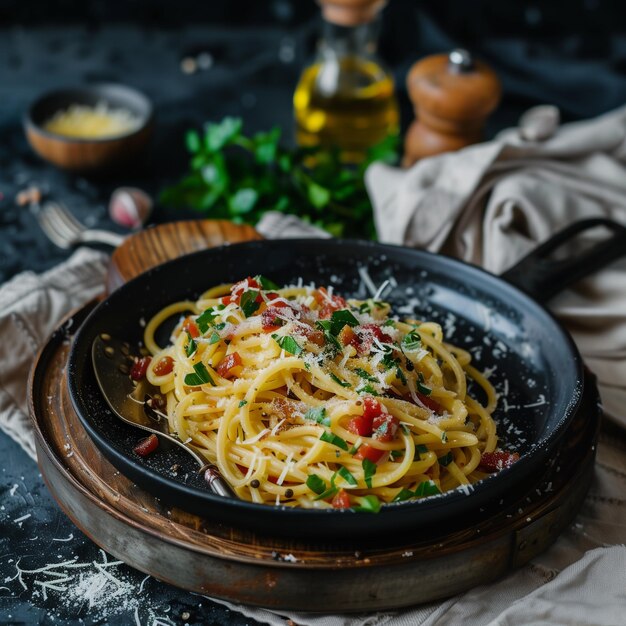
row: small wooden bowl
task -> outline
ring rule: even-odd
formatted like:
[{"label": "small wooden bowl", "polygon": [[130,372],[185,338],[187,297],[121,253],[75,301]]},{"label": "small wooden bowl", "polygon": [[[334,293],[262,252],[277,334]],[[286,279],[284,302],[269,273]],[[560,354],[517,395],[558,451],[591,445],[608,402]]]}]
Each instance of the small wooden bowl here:
[{"label": "small wooden bowl", "polygon": [[[57,90],[44,94],[33,103],[26,114],[24,120],[25,133],[31,146],[39,156],[60,168],[78,172],[91,172],[111,170],[128,163],[138,155],[146,145],[152,132],[154,115],[152,105],[146,96],[134,89],[119,84],[101,84],[91,86],[79,87]],[[139,119],[138,127],[126,134],[102,138],[91,138],[87,139],[65,136],[47,131],[43,126],[57,112],[75,104],[93,106],[102,102],[113,108],[127,110]]]}]

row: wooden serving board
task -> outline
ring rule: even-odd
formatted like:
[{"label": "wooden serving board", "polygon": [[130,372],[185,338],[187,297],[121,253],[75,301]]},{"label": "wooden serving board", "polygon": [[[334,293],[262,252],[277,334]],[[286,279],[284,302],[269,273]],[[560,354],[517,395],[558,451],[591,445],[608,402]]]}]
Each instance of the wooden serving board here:
[{"label": "wooden serving board", "polygon": [[185,589],[236,602],[284,610],[328,612],[369,611],[396,608],[444,598],[497,578],[522,565],[550,545],[572,520],[583,501],[591,479],[600,417],[594,384],[589,384],[578,415],[564,437],[558,456],[537,484],[529,485],[526,493],[519,493],[505,509],[496,502],[479,523],[445,536],[419,536],[384,545],[365,540],[348,545],[314,545],[303,538],[297,541],[264,536],[208,523],[202,518],[169,507],[125,478],[98,453],[71,407],[64,373],[72,331],[79,327],[93,303],[72,315],[53,335],[39,355],[29,381],[30,410],[34,426],[39,464],[43,478],[61,508],[86,535],[108,552],[132,566],[156,578]]}]

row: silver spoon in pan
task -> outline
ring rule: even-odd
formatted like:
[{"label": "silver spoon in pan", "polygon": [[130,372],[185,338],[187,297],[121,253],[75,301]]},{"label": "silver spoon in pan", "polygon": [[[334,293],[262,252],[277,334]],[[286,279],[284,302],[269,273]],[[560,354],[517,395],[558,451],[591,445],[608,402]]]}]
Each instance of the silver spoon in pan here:
[{"label": "silver spoon in pan", "polygon": [[103,333],[94,340],[92,346],[92,361],[97,382],[107,403],[115,415],[126,423],[168,440],[186,451],[198,464],[211,491],[221,496],[236,497],[228,483],[224,480],[215,466],[209,463],[194,447],[183,441],[169,431],[167,418],[156,406],[160,397],[159,390],[148,382],[145,378],[137,382],[132,380],[129,374],[134,359],[128,344]]}]

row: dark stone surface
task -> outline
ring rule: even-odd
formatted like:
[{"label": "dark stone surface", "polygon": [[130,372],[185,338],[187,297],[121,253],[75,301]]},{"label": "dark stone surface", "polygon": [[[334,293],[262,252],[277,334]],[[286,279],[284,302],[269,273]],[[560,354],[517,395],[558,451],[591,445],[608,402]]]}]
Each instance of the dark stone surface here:
[{"label": "dark stone surface", "polygon": [[[303,62],[311,56],[317,25],[308,19],[316,11],[302,7],[303,0],[199,3],[181,0],[180,6],[161,0],[143,0],[130,3],[62,1],[41,15],[30,3],[0,0],[0,139],[0,284],[22,270],[43,271],[71,254],[54,247],[41,232],[31,211],[15,206],[14,195],[28,183],[36,183],[63,202],[86,224],[116,229],[108,218],[106,206],[112,188],[121,184],[137,185],[154,194],[184,171],[187,159],[181,142],[184,129],[229,115],[243,116],[248,130],[263,130],[279,123],[291,137],[291,95]],[[447,2],[395,0],[387,11],[381,34],[381,52],[395,73],[405,126],[412,114],[403,87],[407,67],[423,55],[465,44],[492,63],[503,79],[505,94],[502,106],[489,123],[488,136],[513,123],[527,106],[548,101],[562,107],[564,119],[590,118],[626,101],[626,37],[615,19],[622,10],[621,2],[583,1],[544,3]],[[189,623],[240,625],[251,622],[207,600],[148,579],[124,565],[105,566],[128,586],[119,600],[89,607],[89,601],[77,602],[69,591],[49,590],[47,600],[36,581],[50,581],[54,576],[22,574],[26,590],[15,576],[21,569],[35,569],[76,559],[85,568],[57,568],[73,578],[58,585],[75,584],[83,573],[83,585],[103,583],[96,576],[105,556],[55,506],[33,462],[4,433],[0,436],[0,624],[135,623],[135,610],[141,623],[184,623],[183,614],[190,611]],[[29,150],[21,128],[21,116],[38,93],[63,85],[98,81],[122,82],[140,88],[154,101],[158,120],[155,136],[146,160],[111,180],[91,180],[62,173],[41,161]],[[210,70],[187,76],[181,72],[179,63],[186,54],[207,51],[214,61]],[[190,215],[157,207],[153,220],[158,222]],[[197,8],[198,20],[180,19]],[[52,19],[65,26],[49,26]]]}]

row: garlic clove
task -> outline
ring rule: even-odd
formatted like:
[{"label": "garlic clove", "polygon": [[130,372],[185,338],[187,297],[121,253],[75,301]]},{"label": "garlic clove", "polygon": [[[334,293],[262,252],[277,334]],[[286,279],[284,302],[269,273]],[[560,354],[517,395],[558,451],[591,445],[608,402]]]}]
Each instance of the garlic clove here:
[{"label": "garlic clove", "polygon": [[132,229],[138,229],[142,227],[150,217],[153,206],[153,202],[150,196],[143,191],[137,188],[125,187],[117,188],[112,194],[109,204],[109,215],[114,222],[122,226]]}]

